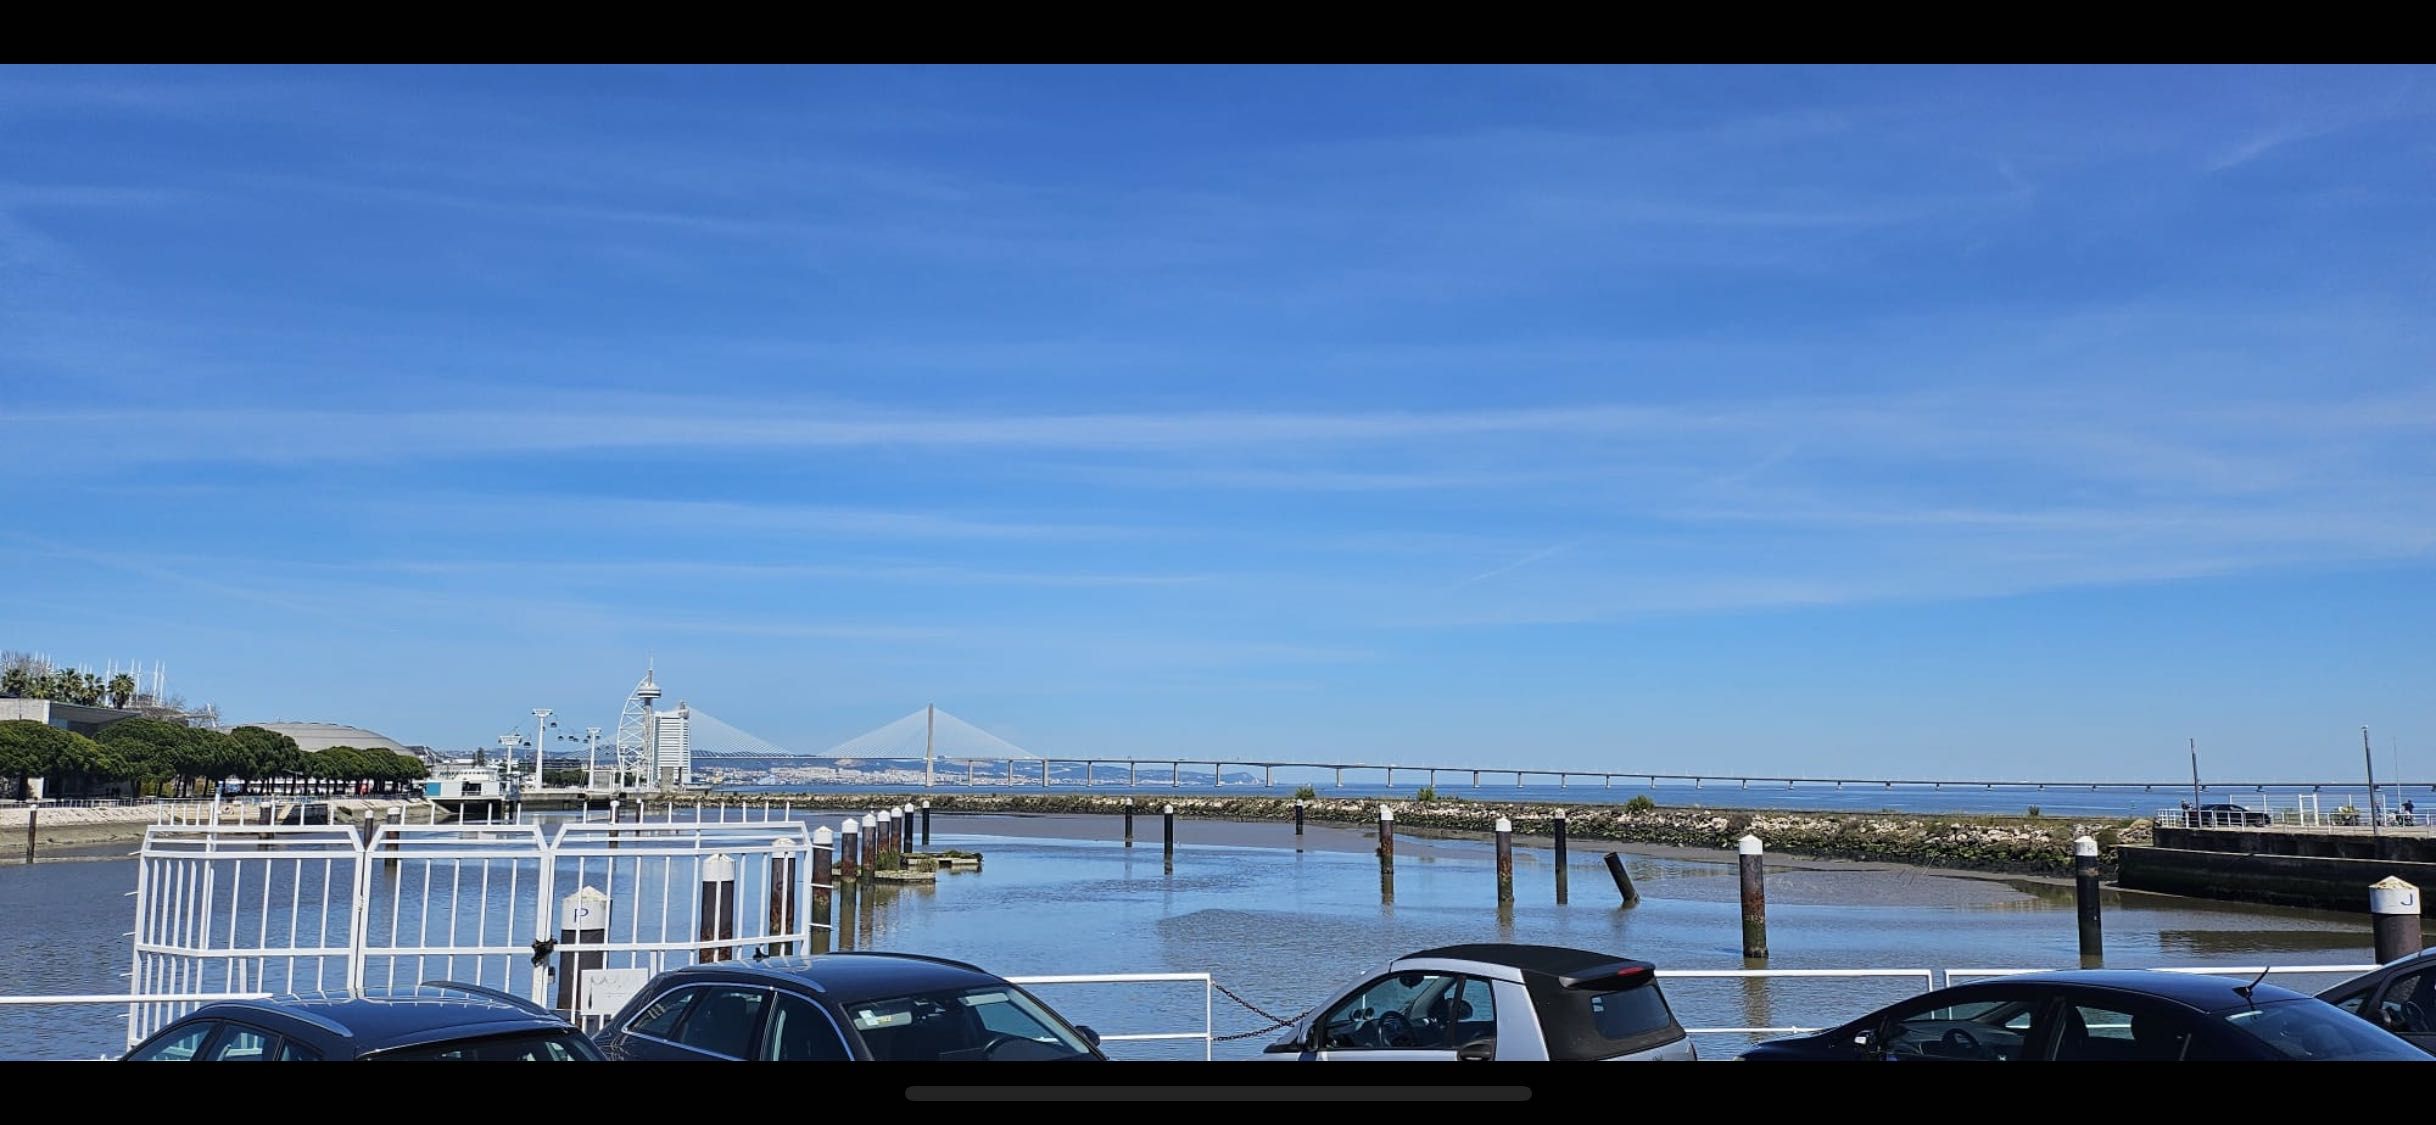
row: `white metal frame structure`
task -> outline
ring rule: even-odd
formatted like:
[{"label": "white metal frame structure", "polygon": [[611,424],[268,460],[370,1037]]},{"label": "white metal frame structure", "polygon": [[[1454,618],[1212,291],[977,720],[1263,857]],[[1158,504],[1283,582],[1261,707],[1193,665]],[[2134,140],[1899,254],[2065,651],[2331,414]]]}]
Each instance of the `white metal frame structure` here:
[{"label": "white metal frame structure", "polygon": [[[767,820],[726,823],[565,823],[546,839],[539,825],[381,825],[368,843],[350,826],[158,825],[139,851],[127,1035],[130,1046],[210,997],[407,985],[443,978],[503,989],[580,1017],[585,1005],[577,989],[553,990],[553,974],[577,967],[658,971],[686,961],[815,949],[813,900],[815,848],[807,822]],[[609,915],[601,940],[560,942],[559,911],[563,897],[586,886],[603,896]],[[728,920],[706,927],[705,903]],[[706,892],[705,879],[721,876],[726,889]]]}]

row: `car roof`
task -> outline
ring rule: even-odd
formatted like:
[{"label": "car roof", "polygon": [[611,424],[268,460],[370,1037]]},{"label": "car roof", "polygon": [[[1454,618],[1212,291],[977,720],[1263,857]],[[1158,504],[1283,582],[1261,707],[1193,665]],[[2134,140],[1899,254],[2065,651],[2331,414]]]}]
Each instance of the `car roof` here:
[{"label": "car roof", "polygon": [[301,1021],[329,1035],[350,1041],[355,1053],[368,1053],[448,1039],[463,1039],[521,1031],[566,1029],[569,1025],[558,1017],[497,998],[440,985],[368,989],[357,992],[331,991],[293,994],[263,1000],[216,1002],[197,1010],[192,1017],[243,1020],[252,1017]]},{"label": "car roof", "polygon": [[2240,979],[2210,974],[2173,973],[2150,970],[2066,970],[2009,976],[1960,986],[1974,989],[1999,987],[2009,984],[2065,985],[2080,988],[2131,993],[2172,1001],[2207,1013],[2279,1001],[2309,999],[2307,995],[2261,981],[2253,989],[2248,975]]},{"label": "car roof", "polygon": [[2401,972],[2414,972],[2436,966],[2436,946],[2408,955],[2346,979],[2317,993],[2322,998],[2335,995],[2367,983],[2378,981]]},{"label": "car roof", "polygon": [[1592,951],[1559,946],[1505,943],[1476,943],[1441,947],[1420,951],[1398,958],[1398,962],[1427,959],[1470,961],[1507,967],[1526,975],[1567,978],[1595,972],[1612,973],[1626,966],[1652,967],[1648,963]]},{"label": "car roof", "polygon": [[843,1004],[916,993],[1006,984],[1002,978],[965,962],[911,954],[870,951],[842,951],[813,955],[792,955],[685,966],[667,972],[670,985],[692,977],[710,980],[779,976],[810,984],[825,998]]}]

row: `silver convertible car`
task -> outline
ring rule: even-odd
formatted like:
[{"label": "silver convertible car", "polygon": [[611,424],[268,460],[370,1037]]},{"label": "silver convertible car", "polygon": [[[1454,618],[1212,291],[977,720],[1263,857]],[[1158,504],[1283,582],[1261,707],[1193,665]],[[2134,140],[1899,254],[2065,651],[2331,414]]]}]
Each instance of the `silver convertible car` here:
[{"label": "silver convertible car", "polygon": [[1597,1061],[1689,1061],[1697,1057],[1688,1036],[1671,1012],[1649,963],[1576,949],[1523,944],[1474,944],[1424,950],[1392,961],[1384,970],[1340,992],[1299,1020],[1262,1057],[1311,1061]]}]

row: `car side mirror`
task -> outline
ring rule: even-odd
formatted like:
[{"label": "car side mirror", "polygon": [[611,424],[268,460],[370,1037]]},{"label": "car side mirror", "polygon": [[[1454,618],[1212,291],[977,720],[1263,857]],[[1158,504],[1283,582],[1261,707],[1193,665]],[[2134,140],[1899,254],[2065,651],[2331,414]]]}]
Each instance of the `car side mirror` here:
[{"label": "car side mirror", "polygon": [[1275,1042],[1264,1048],[1264,1054],[1289,1054],[1300,1053],[1305,1050],[1305,1039],[1297,1032]]},{"label": "car side mirror", "polygon": [[1092,1028],[1086,1025],[1077,1025],[1075,1029],[1080,1036],[1091,1046],[1095,1048],[1099,1047],[1101,1043],[1101,1036]]},{"label": "car side mirror", "polygon": [[1458,1061],[1490,1061],[1494,1060],[1495,1039],[1483,1038],[1465,1044],[1458,1048],[1456,1057]]}]

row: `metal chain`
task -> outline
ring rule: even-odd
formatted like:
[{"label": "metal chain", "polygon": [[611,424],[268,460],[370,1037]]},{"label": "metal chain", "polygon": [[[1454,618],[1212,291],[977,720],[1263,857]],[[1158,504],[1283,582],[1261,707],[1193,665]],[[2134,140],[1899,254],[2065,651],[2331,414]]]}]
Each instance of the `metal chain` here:
[{"label": "metal chain", "polygon": [[1214,980],[1210,983],[1214,990],[1246,1009],[1270,1022],[1263,1026],[1249,1031],[1222,1036],[1213,1036],[1213,1042],[1226,1042],[1266,1034],[1278,1028],[1290,1026],[1299,1021],[1310,1009],[1305,1010],[1292,1016],[1280,1017],[1258,1006],[1232,990]]}]

